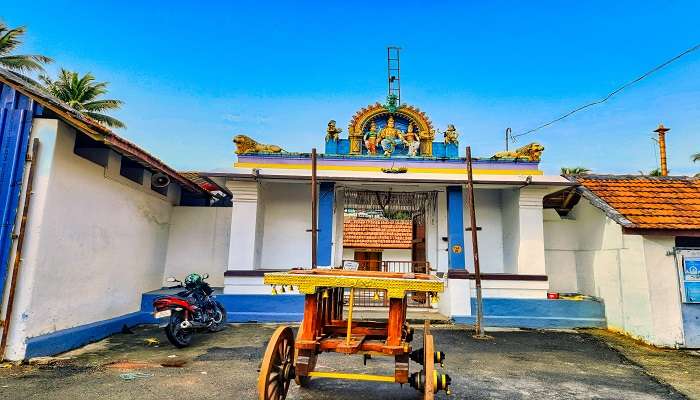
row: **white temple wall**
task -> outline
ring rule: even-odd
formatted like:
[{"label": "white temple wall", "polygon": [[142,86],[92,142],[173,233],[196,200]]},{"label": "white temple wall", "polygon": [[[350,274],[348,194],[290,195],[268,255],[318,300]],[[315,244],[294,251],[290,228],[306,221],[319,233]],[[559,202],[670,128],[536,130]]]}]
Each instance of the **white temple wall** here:
[{"label": "white temple wall", "polygon": [[520,240],[519,231],[519,195],[517,190],[513,189],[505,189],[500,191],[501,197],[502,222],[503,222],[502,230],[503,236],[502,242],[503,246],[503,273],[517,273],[518,257],[519,244]]},{"label": "white temple wall", "polygon": [[261,243],[259,269],[281,269],[295,267],[311,267],[311,233],[306,231],[311,228],[310,191],[310,184],[304,183],[289,183],[265,182],[261,184],[263,212],[262,219],[263,223]]},{"label": "white temple wall", "polygon": [[[181,279],[188,274],[194,272],[202,274],[208,273],[210,277],[207,281],[211,286],[220,287],[224,285],[224,273],[227,269],[230,236],[231,216],[231,208],[225,207],[174,207],[171,219],[167,252],[164,275],[163,279],[172,276]],[[163,286],[170,285],[164,281]]]},{"label": "white temple wall", "polygon": [[673,256],[666,255],[674,246],[674,238],[670,236],[651,236],[624,234],[620,225],[608,217],[586,199],[582,199],[569,214],[566,219],[559,219],[549,212],[546,216],[545,227],[547,266],[551,291],[565,292],[574,287],[573,271],[575,271],[576,291],[602,299],[604,303],[608,328],[625,333],[657,346],[676,347],[683,343],[683,335],[677,271]]},{"label": "white temple wall", "polygon": [[[500,190],[490,189],[474,189],[477,228],[482,228],[477,231],[478,235],[477,239],[480,259],[480,268],[482,273],[504,273],[504,256],[502,211]],[[465,250],[464,248],[465,265],[470,272],[474,272],[472,249],[471,231],[465,230],[464,235]],[[467,206],[465,193],[464,225],[465,229],[470,228],[470,214]]]},{"label": "white temple wall", "polygon": [[108,164],[104,167],[74,154],[75,130],[59,120],[35,118],[30,139],[39,138],[41,142],[22,257],[22,270],[19,276],[6,357],[10,359],[23,359],[27,345],[26,339],[135,312],[140,309],[141,294],[161,287],[165,261],[172,205],[168,198],[150,190],[150,179],[147,187],[128,180],[119,175],[121,156],[111,151]]}]

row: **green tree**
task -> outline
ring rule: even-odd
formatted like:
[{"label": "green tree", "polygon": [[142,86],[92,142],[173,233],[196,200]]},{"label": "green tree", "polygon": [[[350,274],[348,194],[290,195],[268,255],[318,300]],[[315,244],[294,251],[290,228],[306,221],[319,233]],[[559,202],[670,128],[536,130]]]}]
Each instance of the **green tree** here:
[{"label": "green tree", "polygon": [[[693,162],[697,162],[700,161],[700,153],[696,153],[692,155],[691,158]],[[695,173],[695,177],[700,177],[700,173],[696,174]]]},{"label": "green tree", "polygon": [[662,176],[661,170],[660,168],[656,168],[646,173],[645,172],[640,170],[638,171],[640,175],[647,176],[658,177]]},{"label": "green tree", "polygon": [[561,170],[561,175],[583,175],[587,174],[591,172],[591,170],[585,167],[579,167],[562,167]]},{"label": "green tree", "polygon": [[0,21],[0,67],[10,70],[17,73],[28,81],[37,84],[32,79],[22,74],[29,72],[39,72],[43,71],[43,65],[52,62],[51,58],[41,55],[22,55],[14,53],[22,42],[22,37],[26,31],[25,27],[10,28],[4,23]]},{"label": "green tree", "polygon": [[100,97],[108,92],[107,88],[108,82],[96,82],[94,76],[89,73],[81,76],[76,72],[70,71],[62,68],[59,73],[58,77],[55,81],[46,75],[40,75],[40,80],[44,83],[46,91],[64,102],[69,106],[84,115],[109,127],[116,128],[126,128],[125,124],[119,120],[103,113],[106,111],[120,108],[123,102],[119,100],[109,99],[100,99]]}]

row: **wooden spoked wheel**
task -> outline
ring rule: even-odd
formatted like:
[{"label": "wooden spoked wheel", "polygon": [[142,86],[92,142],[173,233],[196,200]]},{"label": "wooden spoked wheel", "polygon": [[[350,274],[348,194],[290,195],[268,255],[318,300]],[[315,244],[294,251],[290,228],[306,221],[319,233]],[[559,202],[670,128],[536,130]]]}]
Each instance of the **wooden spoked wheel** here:
[{"label": "wooden spoked wheel", "polygon": [[294,350],[294,336],[291,328],[286,326],[281,326],[276,329],[269,342],[262,362],[257,385],[259,397],[259,400],[285,400],[291,381],[294,377],[294,368],[293,364]]},{"label": "wooden spoked wheel", "polygon": [[433,336],[425,331],[424,333],[424,369],[425,373],[424,394],[423,400],[433,400],[434,398],[435,373],[434,362],[434,343]]}]

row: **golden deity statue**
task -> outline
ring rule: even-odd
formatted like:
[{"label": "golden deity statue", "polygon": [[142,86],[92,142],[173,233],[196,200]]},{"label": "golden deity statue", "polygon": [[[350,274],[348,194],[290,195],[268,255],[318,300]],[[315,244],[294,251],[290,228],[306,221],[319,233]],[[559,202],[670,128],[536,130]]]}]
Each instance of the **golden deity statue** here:
[{"label": "golden deity statue", "polygon": [[387,121],[387,125],[380,130],[378,137],[383,150],[384,150],[384,156],[389,157],[393,153],[397,140],[403,140],[403,136],[401,130],[395,128],[395,122],[393,116],[390,116]]},{"label": "golden deity statue", "polygon": [[338,141],[339,139],[339,135],[342,131],[342,129],[336,127],[336,121],[331,119],[328,123],[326,136],[325,140],[328,142],[329,141]]},{"label": "golden deity statue", "polygon": [[458,144],[458,134],[454,125],[452,124],[448,124],[448,128],[447,129],[444,133],[444,142],[446,145],[449,144]]},{"label": "golden deity statue", "polygon": [[419,148],[420,144],[418,136],[414,131],[414,126],[413,122],[409,122],[406,133],[403,137],[404,144],[406,145],[407,150],[407,154],[411,157],[416,156]]}]

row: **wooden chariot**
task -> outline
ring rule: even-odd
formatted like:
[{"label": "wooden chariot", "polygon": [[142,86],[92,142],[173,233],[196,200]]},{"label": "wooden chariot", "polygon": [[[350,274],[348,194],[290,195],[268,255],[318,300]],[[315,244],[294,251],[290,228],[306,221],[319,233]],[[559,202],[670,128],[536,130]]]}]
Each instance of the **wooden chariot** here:
[{"label": "wooden chariot", "polygon": [[[449,394],[450,377],[435,370],[435,363],[442,365],[444,353],[435,351],[433,338],[429,328],[429,321],[425,322],[423,348],[412,350],[413,329],[406,323],[407,294],[413,292],[429,293],[435,296],[444,290],[443,281],[429,274],[317,269],[300,269],[282,273],[266,273],[263,281],[274,289],[295,288],[305,296],[304,315],[296,339],[290,326],[279,326],[271,337],[262,361],[258,382],[259,400],[285,400],[292,379],[303,388],[313,377],[385,382],[406,383],[423,393],[423,399],[433,399],[436,392],[443,390]],[[362,354],[366,360],[372,356],[393,356],[395,360],[394,375],[377,375],[319,371],[315,370],[317,356],[324,352],[333,352],[349,354]],[[389,313],[387,322],[353,320],[353,302],[356,288],[374,290],[389,299]],[[423,366],[421,371],[409,375],[409,359]],[[342,315],[347,305],[347,316]]]}]

